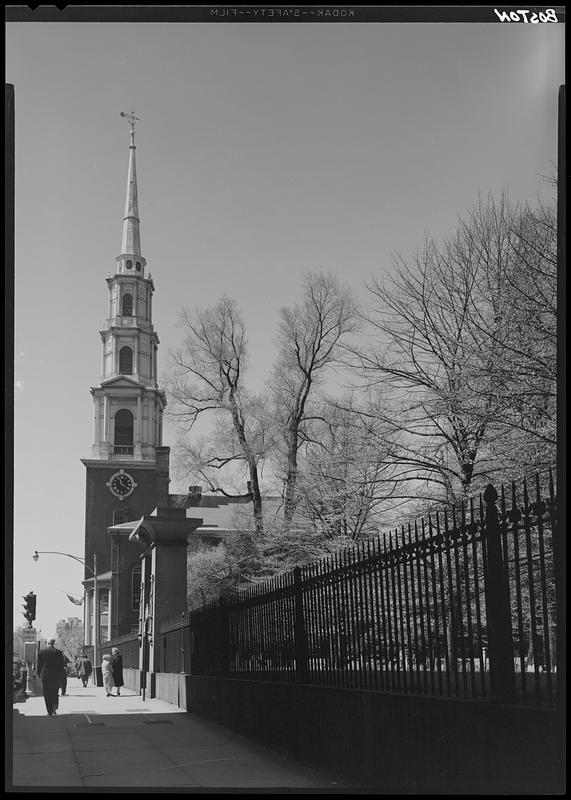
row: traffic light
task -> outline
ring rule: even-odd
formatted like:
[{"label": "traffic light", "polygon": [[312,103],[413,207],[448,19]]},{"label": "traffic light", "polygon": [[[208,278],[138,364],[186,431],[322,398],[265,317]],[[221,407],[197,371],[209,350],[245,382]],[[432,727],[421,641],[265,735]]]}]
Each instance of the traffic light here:
[{"label": "traffic light", "polygon": [[36,596],[33,592],[29,592],[24,598],[25,602],[23,615],[27,620],[29,624],[29,627],[32,627],[32,623],[36,617]]}]

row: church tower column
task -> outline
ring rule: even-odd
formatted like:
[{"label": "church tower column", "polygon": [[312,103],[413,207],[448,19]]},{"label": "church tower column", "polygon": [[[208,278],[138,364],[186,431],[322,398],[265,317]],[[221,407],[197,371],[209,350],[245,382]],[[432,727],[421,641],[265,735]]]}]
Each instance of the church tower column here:
[{"label": "church tower column", "polygon": [[109,443],[109,399],[108,395],[104,395],[103,399],[104,401],[104,415],[103,438],[105,443]]},{"label": "church tower column", "polygon": [[100,398],[97,396],[94,400],[94,441],[97,441],[100,437],[100,417],[101,413],[100,406]]},{"label": "church tower column", "polygon": [[111,370],[112,374],[117,374],[118,370],[117,344],[117,337],[113,332],[112,337],[112,368]]},{"label": "church tower column", "polygon": [[139,362],[139,338],[137,337],[134,343],[134,357],[133,372],[135,377],[138,378],[140,373]]},{"label": "church tower column", "polygon": [[137,396],[137,405],[135,427],[135,440],[134,444],[135,450],[135,457],[142,458],[142,413],[143,415],[142,406],[142,395],[140,392]]}]

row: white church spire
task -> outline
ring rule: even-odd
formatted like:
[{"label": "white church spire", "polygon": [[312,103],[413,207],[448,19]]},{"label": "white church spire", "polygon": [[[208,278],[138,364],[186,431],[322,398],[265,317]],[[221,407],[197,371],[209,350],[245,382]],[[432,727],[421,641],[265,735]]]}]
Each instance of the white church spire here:
[{"label": "white church spire", "polygon": [[140,120],[133,112],[129,113],[121,112],[121,116],[126,118],[130,124],[130,147],[125,209],[123,224],[121,255],[126,256],[141,257],[140,234],[140,225],[138,205],[137,180],[135,150],[135,123]]}]

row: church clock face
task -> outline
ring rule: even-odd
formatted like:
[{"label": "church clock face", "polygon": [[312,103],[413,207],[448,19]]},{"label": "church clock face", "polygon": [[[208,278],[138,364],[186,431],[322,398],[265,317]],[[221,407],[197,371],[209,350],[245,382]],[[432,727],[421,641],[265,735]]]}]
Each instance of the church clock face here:
[{"label": "church clock face", "polygon": [[122,469],[112,475],[106,484],[112,493],[113,494],[120,499],[122,499],[128,496],[133,492],[137,485],[131,476]]}]

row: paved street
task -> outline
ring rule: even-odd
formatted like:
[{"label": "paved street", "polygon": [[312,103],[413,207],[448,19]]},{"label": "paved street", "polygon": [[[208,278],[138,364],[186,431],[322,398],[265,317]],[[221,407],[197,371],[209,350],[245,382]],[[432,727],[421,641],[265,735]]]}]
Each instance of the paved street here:
[{"label": "paved street", "polygon": [[29,697],[26,701],[14,704],[13,787],[117,787],[135,787],[143,791],[147,789],[185,787],[198,793],[204,788],[261,789],[288,789],[302,793],[344,793],[351,785],[306,765],[286,759],[214,723],[195,716],[157,699],[147,699],[126,689],[120,697],[106,697],[103,689],[90,684],[84,689],[79,679],[68,679],[68,695],[60,697],[57,715],[47,716],[43,696]]}]

